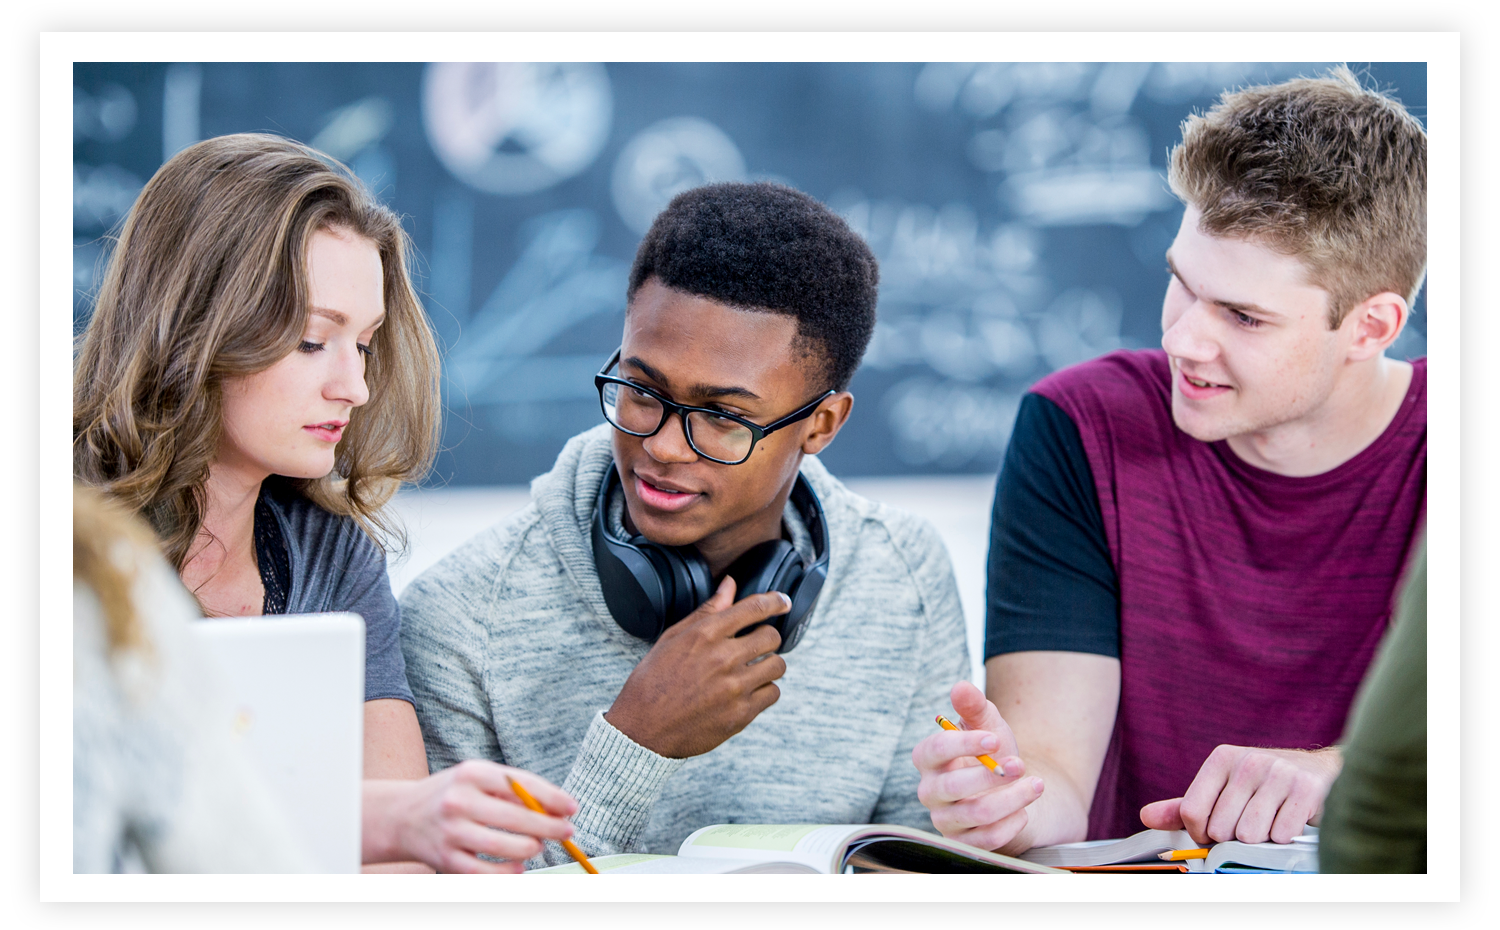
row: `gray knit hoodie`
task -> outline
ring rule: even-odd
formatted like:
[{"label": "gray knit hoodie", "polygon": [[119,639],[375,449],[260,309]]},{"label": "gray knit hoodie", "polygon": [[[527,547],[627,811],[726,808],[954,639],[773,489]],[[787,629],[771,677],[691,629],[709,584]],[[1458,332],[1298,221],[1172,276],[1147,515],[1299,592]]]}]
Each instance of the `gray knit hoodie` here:
[{"label": "gray knit hoodie", "polygon": [[[403,652],[433,772],[470,758],[490,759],[533,771],[562,786],[579,801],[575,839],[591,856],[631,851],[671,854],[692,830],[715,823],[893,823],[933,829],[916,793],[918,774],[909,756],[916,741],[935,730],[933,716],[947,708],[947,691],[969,671],[962,612],[948,555],[937,533],[924,521],[853,494],[811,456],[800,467],[825,506],[831,549],[830,574],[800,644],[788,654],[779,700],[736,735],[706,754],[683,760],[663,757],[631,741],[602,717],[650,645],[622,631],[607,610],[593,560],[589,534],[597,491],[612,458],[609,426],[603,425],[569,440],[552,471],[533,480],[531,505],[467,542],[413,582],[401,597]],[[550,841],[544,857],[549,864],[571,861]]]}]

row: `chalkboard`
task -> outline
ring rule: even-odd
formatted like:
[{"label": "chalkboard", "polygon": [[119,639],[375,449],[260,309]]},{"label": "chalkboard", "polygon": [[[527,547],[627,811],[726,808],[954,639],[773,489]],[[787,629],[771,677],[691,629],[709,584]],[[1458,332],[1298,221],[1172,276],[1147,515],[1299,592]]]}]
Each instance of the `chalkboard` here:
[{"label": "chalkboard", "polygon": [[[1021,392],[1048,372],[1112,349],[1158,345],[1165,251],[1182,216],[1164,181],[1166,154],[1187,114],[1208,108],[1225,88],[1323,72],[1327,63],[568,63],[79,63],[74,67],[74,326],[85,326],[111,231],[163,159],[198,139],[240,131],[272,131],[312,144],[346,163],[402,216],[420,254],[418,285],[444,351],[445,446],[431,481],[438,484],[519,483],[547,469],[566,438],[602,420],[591,376],[619,342],[628,269],[640,236],[673,193],[708,180],[775,178],[825,200],[867,238],[881,263],[880,323],[852,389],[857,399],[853,419],[823,459],[843,476],[991,472],[998,468]],[[1367,84],[1389,90],[1425,121],[1426,63],[1350,63]],[[1425,355],[1425,302],[1421,298],[1394,355]]]}]

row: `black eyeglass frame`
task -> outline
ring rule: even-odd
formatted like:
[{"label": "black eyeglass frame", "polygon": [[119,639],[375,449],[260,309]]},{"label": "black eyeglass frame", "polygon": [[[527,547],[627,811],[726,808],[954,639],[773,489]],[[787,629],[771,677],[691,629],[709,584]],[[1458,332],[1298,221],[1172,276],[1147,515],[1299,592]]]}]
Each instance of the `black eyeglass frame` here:
[{"label": "black eyeglass frame", "polygon": [[[644,438],[656,435],[675,412],[682,420],[684,437],[696,454],[717,464],[736,465],[748,461],[759,441],[771,433],[811,416],[822,402],[837,392],[831,389],[795,411],[765,426],[760,425],[722,410],[678,404],[652,388],[606,373],[619,362],[622,350],[617,348],[594,378],[603,414],[612,427],[628,435]],[[749,429],[753,438],[743,459],[735,461],[726,461],[704,453],[694,442],[687,419],[687,413],[700,412],[719,418],[730,420]],[[604,389],[609,382],[647,394],[663,405],[663,413],[657,427],[649,432],[639,433],[620,427],[611,420],[605,408]]]}]

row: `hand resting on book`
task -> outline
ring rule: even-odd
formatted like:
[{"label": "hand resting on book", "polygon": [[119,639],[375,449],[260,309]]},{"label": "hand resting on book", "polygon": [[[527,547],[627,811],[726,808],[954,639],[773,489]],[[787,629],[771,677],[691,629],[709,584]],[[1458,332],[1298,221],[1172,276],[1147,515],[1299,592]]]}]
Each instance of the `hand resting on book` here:
[{"label": "hand resting on book", "polygon": [[1209,755],[1183,797],[1153,802],[1140,810],[1144,826],[1164,830],[1186,829],[1198,843],[1231,841],[1290,843],[1309,824],[1317,824],[1328,792],[1342,765],[1338,748],[1309,751],[1220,745]]}]

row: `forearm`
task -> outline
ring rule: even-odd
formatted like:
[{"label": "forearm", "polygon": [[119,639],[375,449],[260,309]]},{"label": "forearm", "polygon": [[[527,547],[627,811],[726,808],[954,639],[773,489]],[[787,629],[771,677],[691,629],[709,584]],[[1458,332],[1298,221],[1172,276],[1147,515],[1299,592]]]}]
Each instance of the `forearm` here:
[{"label": "forearm", "polygon": [[425,863],[410,861],[373,864],[362,865],[361,872],[367,874],[432,874],[436,871]]},{"label": "forearm", "polygon": [[1101,655],[1056,651],[1030,651],[994,656],[986,662],[989,697],[1012,729],[1020,757],[1027,763],[1026,777],[1042,777],[1045,789],[1028,810],[1027,823],[1007,849],[1081,841],[1087,838],[1089,812],[1114,726],[1119,697],[1120,667],[1118,659]]},{"label": "forearm", "polygon": [[999,851],[1008,855],[1017,855],[1034,847],[1081,841],[1087,839],[1088,817],[1092,796],[1085,797],[1078,785],[1057,766],[1044,757],[1023,756],[1027,767],[1023,778],[1040,777],[1044,784],[1043,794],[1027,808],[1027,824],[1011,842],[1004,845]]},{"label": "forearm", "polygon": [[361,857],[363,863],[369,864],[402,862],[414,858],[403,847],[402,839],[406,817],[411,805],[409,796],[414,783],[408,781],[367,779],[362,782]]}]

